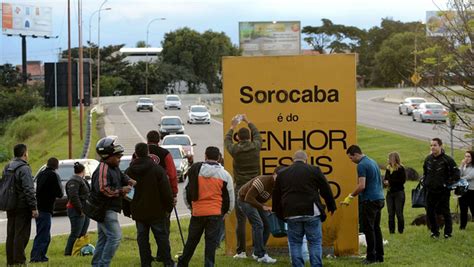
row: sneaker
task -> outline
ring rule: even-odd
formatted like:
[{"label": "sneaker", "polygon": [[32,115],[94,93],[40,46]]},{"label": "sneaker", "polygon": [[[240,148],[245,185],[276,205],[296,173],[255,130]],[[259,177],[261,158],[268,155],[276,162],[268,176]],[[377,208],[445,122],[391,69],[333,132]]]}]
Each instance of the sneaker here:
[{"label": "sneaker", "polygon": [[240,252],[242,253],[238,253],[233,256],[234,259],[245,259],[247,258],[246,253],[247,252]]},{"label": "sneaker", "polygon": [[439,239],[439,232],[438,234],[436,233],[432,233],[430,237],[434,239]]},{"label": "sneaker", "polygon": [[255,260],[259,259],[258,258],[258,256],[256,256],[253,252],[252,254],[252,258]]},{"label": "sneaker", "polygon": [[272,258],[267,254],[266,254],[262,257],[257,259],[257,262],[262,263],[267,263],[272,264],[277,262],[277,260]]},{"label": "sneaker", "polygon": [[450,234],[444,234],[444,238],[447,239],[451,238],[453,236]]}]

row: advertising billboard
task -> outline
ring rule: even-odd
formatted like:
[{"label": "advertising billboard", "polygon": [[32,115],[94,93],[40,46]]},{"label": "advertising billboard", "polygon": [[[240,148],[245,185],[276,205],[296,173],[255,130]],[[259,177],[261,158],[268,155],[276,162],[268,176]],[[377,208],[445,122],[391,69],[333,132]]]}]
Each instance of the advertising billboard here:
[{"label": "advertising billboard", "polygon": [[52,8],[48,7],[44,7],[28,4],[6,3],[2,3],[2,32],[7,35],[44,36],[52,36]]},{"label": "advertising billboard", "polygon": [[450,29],[456,24],[458,19],[456,11],[426,11],[426,30],[427,36],[447,36],[451,34]]},{"label": "advertising billboard", "polygon": [[247,56],[272,55],[299,55],[301,48],[301,26],[299,21],[289,21],[279,22],[239,22],[239,43],[242,50],[242,55]]},{"label": "advertising billboard", "polygon": [[[270,175],[278,165],[292,165],[292,157],[297,150],[304,150],[308,155],[308,164],[319,166],[328,180],[337,204],[356,187],[357,181],[356,165],[351,162],[346,154],[346,149],[356,142],[356,59],[354,54],[275,56],[241,57],[223,57],[223,124],[225,134],[230,127],[232,119],[236,114],[246,114],[248,118],[259,130],[262,140],[260,155],[261,174]],[[336,255],[353,255],[358,253],[358,208],[356,204],[348,207],[339,206],[333,216],[329,215],[323,226],[323,246],[333,248]],[[226,221],[226,254],[235,254],[235,231],[236,219],[232,214]],[[268,246],[287,247],[287,238],[270,238]],[[225,150],[225,168],[232,174],[232,156]],[[247,238],[247,247],[251,246],[251,238]],[[240,123],[237,127],[247,127],[246,123]]]}]

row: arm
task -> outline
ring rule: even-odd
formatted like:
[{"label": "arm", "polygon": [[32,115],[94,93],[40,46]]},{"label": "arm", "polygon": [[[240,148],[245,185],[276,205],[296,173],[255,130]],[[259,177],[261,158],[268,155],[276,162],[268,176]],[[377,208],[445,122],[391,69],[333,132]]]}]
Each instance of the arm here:
[{"label": "arm", "polygon": [[190,178],[188,176],[188,179],[185,179],[183,189],[183,199],[185,204],[189,210],[193,210],[192,209],[191,201],[188,200],[188,186]]},{"label": "arm", "polygon": [[233,180],[230,174],[228,172],[227,174],[227,184],[226,186],[229,197],[229,209],[227,213],[229,215],[234,208],[235,206],[235,195],[234,191]]},{"label": "arm", "polygon": [[460,171],[455,162],[451,157],[447,157],[449,169],[449,175],[450,173],[449,181],[453,183],[459,180],[460,178]]},{"label": "arm", "polygon": [[257,201],[256,197],[260,195],[264,188],[262,182],[256,178],[253,182],[250,188],[245,196],[244,202],[248,203],[254,207],[260,210],[264,210],[264,205]]},{"label": "arm", "polygon": [[234,146],[232,138],[233,136],[234,131],[232,127],[227,133],[224,140],[224,145],[226,149],[231,155],[232,156],[234,156]]},{"label": "arm", "polygon": [[258,148],[259,149],[260,149],[262,144],[262,140],[260,134],[258,130],[254,124],[250,122],[248,122],[248,125],[251,131],[252,138],[252,142],[254,142]]},{"label": "arm", "polygon": [[122,190],[121,189],[113,188],[109,185],[107,177],[108,171],[108,166],[105,162],[101,162],[99,166],[99,174],[98,178],[99,186],[99,190],[104,196],[109,197],[118,197],[122,194]]},{"label": "arm", "polygon": [[173,208],[173,194],[170,185],[169,180],[168,180],[165,172],[161,171],[159,171],[157,166],[156,165],[157,170],[158,184],[158,188],[161,200],[163,204],[164,209],[168,212],[171,212]]},{"label": "arm", "polygon": [[281,203],[281,196],[280,179],[280,175],[276,178],[272,195],[272,209],[280,219],[284,219],[283,216],[284,216],[282,211],[280,201]]},{"label": "arm", "polygon": [[77,211],[80,213],[82,213],[82,204],[79,197],[79,193],[80,185],[75,181],[71,180],[66,184],[66,188],[69,201],[71,202],[76,211]]},{"label": "arm", "polygon": [[54,173],[55,175],[54,179],[52,185],[53,183],[54,189],[54,191],[56,198],[62,198],[64,196],[63,187],[60,178],[58,174]]},{"label": "arm", "polygon": [[317,177],[316,177],[319,190],[321,195],[325,201],[328,210],[332,215],[336,209],[337,209],[333,194],[329,184],[326,178],[318,168],[317,173]]},{"label": "arm", "polygon": [[19,175],[18,175],[20,182],[21,187],[25,195],[27,203],[32,211],[37,210],[37,201],[35,195],[35,191],[33,183],[33,178],[31,173],[31,169],[26,165],[25,165],[21,167],[20,167],[17,171]]},{"label": "arm", "polygon": [[178,184],[176,167],[175,167],[173,159],[170,153],[168,153],[165,158],[166,172],[168,176],[170,185],[172,190],[173,196],[174,197],[176,197],[178,193]]}]

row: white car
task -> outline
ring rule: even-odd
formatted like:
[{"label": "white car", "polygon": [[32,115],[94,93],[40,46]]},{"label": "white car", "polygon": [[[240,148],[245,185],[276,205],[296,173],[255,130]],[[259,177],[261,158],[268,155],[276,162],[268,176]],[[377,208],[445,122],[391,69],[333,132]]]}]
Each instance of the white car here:
[{"label": "white car", "polygon": [[142,97],[140,98],[139,98],[137,102],[136,107],[137,112],[139,112],[141,110],[148,110],[151,112],[153,112],[153,102],[150,98],[146,98]]},{"label": "white car", "polygon": [[167,95],[165,99],[164,109],[166,110],[168,109],[175,108],[179,110],[181,109],[181,100],[178,95]]},{"label": "white car", "polygon": [[163,145],[160,147],[167,149],[170,153],[173,159],[175,167],[177,172],[178,182],[183,182],[186,178],[187,172],[189,168],[189,164],[188,159],[184,151],[182,146],[178,145]]},{"label": "white car", "polygon": [[[85,166],[85,178],[90,184],[91,178],[93,173],[99,165],[99,161],[92,159],[69,159],[65,160],[59,160],[59,164],[58,168],[56,172],[59,176],[61,180],[63,187],[64,196],[55,200],[54,208],[54,212],[64,212],[68,209],[66,207],[67,201],[67,196],[65,190],[65,186],[74,173],[74,163],[79,162]],[[36,181],[38,174],[46,168],[46,165],[43,165],[38,171],[35,176],[34,181],[36,187]]]},{"label": "white car", "polygon": [[425,103],[421,103],[418,108],[413,111],[412,114],[412,120],[415,121],[419,120],[421,122],[430,121],[434,122],[439,121],[446,123],[448,115],[448,111],[444,106],[439,103],[435,103],[427,102]]},{"label": "white car", "polygon": [[197,123],[201,123],[210,124],[211,115],[210,114],[206,106],[202,105],[192,105],[189,109],[188,114],[188,118],[187,123],[190,124]]},{"label": "white car", "polygon": [[408,97],[410,98],[405,98],[405,100],[399,104],[398,111],[400,115],[403,115],[403,113],[410,115],[412,114],[413,110],[417,109],[420,104],[423,103],[427,102],[424,98],[414,97]]},{"label": "white car", "polygon": [[132,160],[132,155],[125,155],[121,157],[119,165],[119,169],[123,172],[129,167]]},{"label": "white car", "polygon": [[193,146],[197,146],[196,145],[191,139],[189,135],[181,134],[179,135],[169,135],[165,136],[161,142],[161,145],[164,146],[174,145],[178,145],[182,146],[184,151],[187,156],[193,157],[194,153]]}]

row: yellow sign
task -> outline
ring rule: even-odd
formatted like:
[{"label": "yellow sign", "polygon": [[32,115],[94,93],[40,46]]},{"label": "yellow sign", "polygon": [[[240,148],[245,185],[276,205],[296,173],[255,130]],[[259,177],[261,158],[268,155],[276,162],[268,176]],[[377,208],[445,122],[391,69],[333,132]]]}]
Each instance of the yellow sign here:
[{"label": "yellow sign", "polygon": [[420,82],[422,78],[419,74],[420,73],[415,72],[411,77],[411,80],[415,86]]},{"label": "yellow sign", "polygon": [[[224,134],[229,130],[232,117],[238,114],[247,114],[248,119],[256,125],[260,132],[263,142],[260,159],[262,174],[271,174],[276,166],[292,164],[292,155],[298,150],[303,149],[309,154],[308,163],[319,166],[327,178],[338,203],[354,189],[357,183],[356,166],[348,158],[345,152],[349,146],[356,143],[356,73],[355,54],[338,54],[336,55],[256,57],[227,57],[223,59],[223,108]],[[338,206],[338,210],[323,223],[323,245],[334,248],[336,255],[350,255],[358,253],[358,226],[357,205],[342,207]],[[235,253],[236,242],[235,237],[235,215],[226,221],[226,249],[228,254]],[[269,240],[269,246],[287,246],[286,237]],[[225,168],[232,173],[232,157],[225,151]],[[251,247],[251,236],[247,226],[247,245]]]}]

